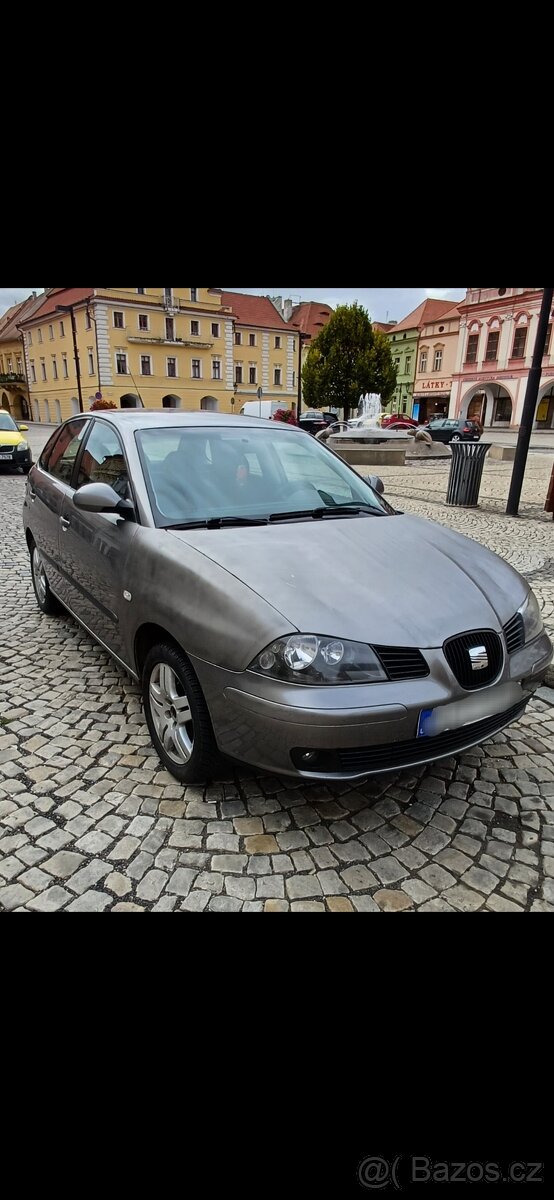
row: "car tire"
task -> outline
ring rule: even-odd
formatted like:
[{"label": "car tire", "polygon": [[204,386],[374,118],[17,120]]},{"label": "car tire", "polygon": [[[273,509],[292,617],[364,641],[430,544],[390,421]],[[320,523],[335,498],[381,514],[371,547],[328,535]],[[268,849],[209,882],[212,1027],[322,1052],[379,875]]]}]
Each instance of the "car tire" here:
[{"label": "car tire", "polygon": [[30,548],[32,582],[38,606],[43,614],[49,616],[57,615],[61,610],[62,606],[50,589],[42,558],[36,544],[32,542]]},{"label": "car tire", "polygon": [[21,467],[21,468],[23,475],[28,476],[32,468],[33,464],[29,462],[29,464]]},{"label": "car tire", "polygon": [[454,443],[460,443],[462,439],[460,435],[454,435],[451,440]]},{"label": "car tire", "polygon": [[143,671],[143,699],[146,718],[153,745],[164,767],[182,784],[203,784],[212,777],[219,761],[219,757],[209,713],[199,682],[185,655],[175,644],[161,643],[153,646],[146,659]]}]

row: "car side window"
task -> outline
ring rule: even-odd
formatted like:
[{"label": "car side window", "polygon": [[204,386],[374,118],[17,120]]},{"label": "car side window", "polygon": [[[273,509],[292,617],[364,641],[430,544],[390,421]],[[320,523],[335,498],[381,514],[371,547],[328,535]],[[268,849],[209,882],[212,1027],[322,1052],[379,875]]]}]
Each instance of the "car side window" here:
[{"label": "car side window", "polygon": [[47,471],[50,458],[53,452],[55,446],[61,434],[61,429],[58,428],[49,440],[43,450],[39,460],[39,465],[43,470]]},{"label": "car side window", "polygon": [[121,441],[116,431],[104,422],[97,420],[88,439],[81,459],[77,484],[78,489],[86,484],[101,483],[109,485],[123,500],[131,497],[128,472]]},{"label": "car side window", "polygon": [[79,452],[83,437],[88,429],[88,422],[84,420],[75,420],[62,427],[60,434],[50,454],[46,468],[47,472],[67,485],[71,484],[76,459]]}]

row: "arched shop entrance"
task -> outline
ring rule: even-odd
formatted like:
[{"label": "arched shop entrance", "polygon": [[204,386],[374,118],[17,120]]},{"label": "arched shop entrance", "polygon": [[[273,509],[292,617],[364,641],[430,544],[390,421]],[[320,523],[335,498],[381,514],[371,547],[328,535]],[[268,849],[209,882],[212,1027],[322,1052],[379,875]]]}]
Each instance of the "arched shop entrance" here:
[{"label": "arched shop entrance", "polygon": [[505,387],[496,383],[480,385],[467,393],[462,403],[461,416],[470,420],[476,421],[488,428],[510,428],[513,421],[514,409],[512,397]]},{"label": "arched shop entrance", "polygon": [[535,425],[535,430],[554,430],[554,381],[550,380],[541,390],[538,401]]},{"label": "arched shop entrance", "polygon": [[120,405],[121,409],[129,409],[142,408],[143,405],[138,395],[132,394],[125,394],[120,399]]},{"label": "arched shop entrance", "polygon": [[181,409],[181,398],[175,395],[168,395],[163,398],[162,405],[164,409]]}]

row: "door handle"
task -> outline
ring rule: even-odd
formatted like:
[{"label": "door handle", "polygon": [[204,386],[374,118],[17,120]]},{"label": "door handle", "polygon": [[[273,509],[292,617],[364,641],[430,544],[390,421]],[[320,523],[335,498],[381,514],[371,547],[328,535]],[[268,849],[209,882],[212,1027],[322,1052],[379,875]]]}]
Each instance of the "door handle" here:
[{"label": "door handle", "polygon": [[60,523],[62,527],[63,532],[67,532],[67,531],[70,527],[70,521],[62,517],[61,519],[60,517]]}]

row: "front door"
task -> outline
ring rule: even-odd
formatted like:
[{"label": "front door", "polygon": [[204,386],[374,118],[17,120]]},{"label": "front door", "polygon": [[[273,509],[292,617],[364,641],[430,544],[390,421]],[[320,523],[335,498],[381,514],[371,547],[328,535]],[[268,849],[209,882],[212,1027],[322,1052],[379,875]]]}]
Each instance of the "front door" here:
[{"label": "front door", "polygon": [[[73,502],[74,493],[65,496],[61,517],[60,559],[68,595],[67,603],[77,617],[124,663],[129,663],[129,649],[125,643],[120,620],[125,606],[125,568],[130,548],[138,530],[136,523],[113,514],[90,514],[78,510]],[[106,483],[123,499],[132,499],[126,462],[119,435],[107,422],[96,420],[84,447],[78,468],[76,489],[90,483]]]}]

